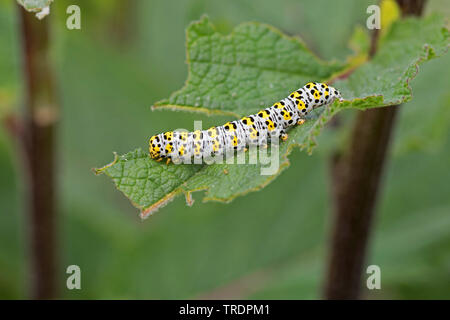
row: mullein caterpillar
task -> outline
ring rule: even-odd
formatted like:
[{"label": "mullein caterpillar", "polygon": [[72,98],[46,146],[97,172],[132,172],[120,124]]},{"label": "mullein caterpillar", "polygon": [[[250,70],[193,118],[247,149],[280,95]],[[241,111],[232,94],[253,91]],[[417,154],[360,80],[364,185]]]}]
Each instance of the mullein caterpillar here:
[{"label": "mullein caterpillar", "polygon": [[204,158],[221,155],[232,150],[241,150],[251,145],[261,146],[266,145],[269,139],[281,139],[285,141],[288,137],[286,130],[291,126],[303,124],[308,113],[315,108],[332,103],[337,98],[342,99],[339,91],[334,88],[323,83],[309,82],[303,87],[293,92],[289,96],[270,107],[252,115],[246,116],[239,120],[228,122],[222,126],[212,127],[206,130],[190,132],[176,131],[171,131],[152,136],[149,141],[149,152],[151,158],[159,161],[165,158],[185,160],[193,158]]}]

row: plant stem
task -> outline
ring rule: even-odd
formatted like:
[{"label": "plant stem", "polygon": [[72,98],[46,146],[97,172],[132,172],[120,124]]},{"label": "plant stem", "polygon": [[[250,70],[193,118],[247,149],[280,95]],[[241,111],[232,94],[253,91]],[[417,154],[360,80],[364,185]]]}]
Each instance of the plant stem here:
[{"label": "plant stem", "polygon": [[21,27],[25,107],[23,118],[23,134],[20,138],[22,143],[26,174],[27,198],[29,245],[31,264],[29,271],[31,275],[31,297],[35,299],[48,299],[55,298],[56,292],[55,221],[55,168],[54,153],[55,127],[58,117],[58,108],[49,53],[49,16],[40,22],[32,13],[27,12],[18,5],[19,19]]},{"label": "plant stem", "polygon": [[[387,151],[396,116],[399,106],[380,108],[358,112],[355,121],[348,150],[343,155],[337,154],[332,158],[332,182],[334,206],[334,220],[324,293],[324,297],[328,299],[356,299],[360,297],[362,273],[374,214]],[[425,0],[397,0],[403,15],[420,15],[423,9]],[[372,34],[370,53],[371,58],[377,51],[378,32]]]}]

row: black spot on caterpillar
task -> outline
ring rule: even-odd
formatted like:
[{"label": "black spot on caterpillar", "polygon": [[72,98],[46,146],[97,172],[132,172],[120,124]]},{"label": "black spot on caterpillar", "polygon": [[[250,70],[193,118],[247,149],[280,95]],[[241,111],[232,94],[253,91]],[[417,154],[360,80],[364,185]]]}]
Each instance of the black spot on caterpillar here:
[{"label": "black spot on caterpillar", "polygon": [[331,103],[337,98],[341,99],[340,93],[334,88],[323,83],[309,82],[303,87],[291,93],[288,97],[253,115],[246,116],[239,120],[228,122],[222,126],[214,127],[201,131],[188,132],[170,131],[152,136],[149,141],[149,149],[150,157],[158,161],[164,158],[177,158],[181,160],[193,158],[202,158],[223,154],[229,150],[240,150],[250,145],[265,145],[269,139],[287,139],[286,130],[293,125],[302,124],[306,115],[315,108]]}]

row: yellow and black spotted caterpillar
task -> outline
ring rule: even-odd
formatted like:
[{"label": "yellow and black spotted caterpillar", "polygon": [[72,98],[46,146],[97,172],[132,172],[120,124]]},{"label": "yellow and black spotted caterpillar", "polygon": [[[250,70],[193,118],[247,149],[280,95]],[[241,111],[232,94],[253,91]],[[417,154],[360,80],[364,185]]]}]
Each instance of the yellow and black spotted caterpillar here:
[{"label": "yellow and black spotted caterpillar", "polygon": [[193,132],[171,131],[152,136],[149,141],[149,149],[150,157],[159,161],[164,158],[185,160],[193,158],[204,158],[221,155],[230,150],[240,150],[252,145],[265,146],[269,139],[280,138],[284,141],[288,137],[286,129],[297,124],[304,124],[306,116],[310,111],[318,107],[332,103],[337,98],[342,99],[339,91],[334,88],[323,83],[311,82],[293,92],[286,98],[276,103],[271,107],[260,111],[256,114],[247,116],[239,120],[229,122],[222,126],[214,127],[202,131],[198,130]]}]

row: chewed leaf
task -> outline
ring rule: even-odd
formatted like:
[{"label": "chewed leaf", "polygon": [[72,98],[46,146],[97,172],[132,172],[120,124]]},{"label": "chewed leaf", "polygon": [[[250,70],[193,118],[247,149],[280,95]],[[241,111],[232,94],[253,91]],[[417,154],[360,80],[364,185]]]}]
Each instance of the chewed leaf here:
[{"label": "chewed leaf", "polygon": [[[238,196],[264,187],[289,165],[288,157],[293,147],[298,146],[310,152],[315,145],[314,139],[333,115],[346,108],[364,109],[399,104],[412,98],[408,83],[416,75],[419,64],[442,54],[447,50],[449,37],[442,18],[433,16],[426,19],[409,19],[395,22],[389,32],[384,36],[377,55],[370,61],[360,67],[344,80],[336,80],[333,85],[340,90],[344,99],[312,113],[304,124],[290,130],[288,140],[280,143],[276,158],[271,159],[275,168],[270,175],[261,174],[268,164],[243,164],[182,165],[168,164],[151,160],[146,152],[139,149],[117,158],[114,162],[96,171],[110,176],[118,188],[141,212],[142,217],[146,217],[177,195],[184,193],[191,204],[191,192],[205,190],[205,200],[230,201]],[[188,80],[182,89],[174,93],[166,100],[156,103],[155,107],[181,109],[211,113],[224,113],[239,116],[250,114],[283,98],[292,91],[310,81],[331,81],[341,74],[347,73],[350,65],[334,62],[325,62],[316,58],[301,41],[284,35],[271,27],[256,23],[248,23],[238,26],[228,37],[217,33],[206,17],[189,27],[187,33],[187,46],[189,70]],[[269,155],[275,149],[268,148]]]},{"label": "chewed leaf", "polygon": [[150,160],[147,153],[139,149],[121,156],[116,155],[113,162],[101,168],[95,170],[95,174],[105,173],[112,178],[118,189],[125,193],[132,203],[141,210],[150,212],[159,208],[164,205],[176,195],[183,191],[182,186],[186,181],[197,173],[203,167],[200,165],[168,165]]}]

